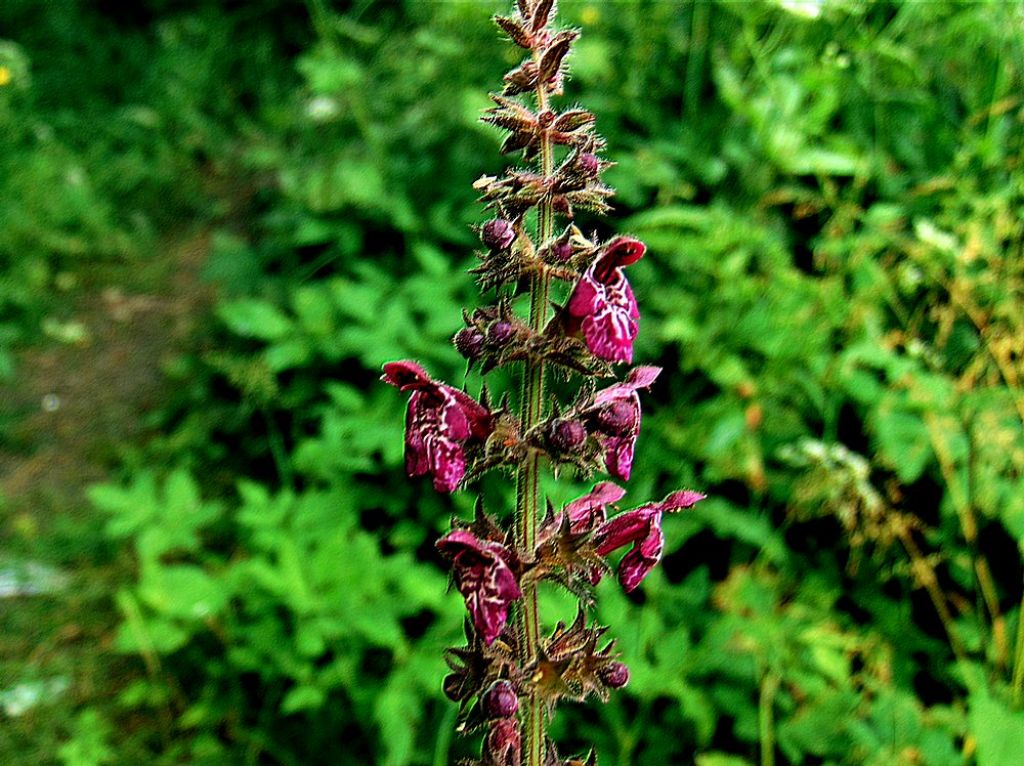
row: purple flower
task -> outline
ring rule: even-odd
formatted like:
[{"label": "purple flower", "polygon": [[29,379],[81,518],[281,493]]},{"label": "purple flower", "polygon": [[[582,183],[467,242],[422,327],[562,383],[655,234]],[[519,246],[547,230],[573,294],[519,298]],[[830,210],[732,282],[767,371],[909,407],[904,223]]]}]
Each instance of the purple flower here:
[{"label": "purple flower", "polygon": [[[661,528],[661,520],[664,513],[690,508],[706,496],[701,493],[689,490],[680,490],[669,495],[659,503],[650,503],[620,514],[605,522],[597,530],[594,537],[596,550],[599,555],[605,556],[623,546],[633,545],[621,561],[618,570],[619,580],[626,592],[633,591],[660,560],[664,545],[664,538]],[[600,580],[601,571],[596,571],[592,579],[595,583]]]},{"label": "purple flower", "polygon": [[619,237],[608,244],[577,282],[567,304],[569,332],[573,334],[581,330],[587,346],[594,355],[606,361],[632,363],[633,342],[637,336],[640,316],[636,301],[622,268],[643,258],[646,248],[643,243],[633,238]]},{"label": "purple flower", "polygon": [[484,441],[493,429],[493,416],[487,408],[463,392],[431,379],[419,364],[405,360],[385,364],[382,380],[404,391],[413,391],[408,405],[406,423],[405,458],[407,474],[412,477],[428,474],[432,475],[435,489],[444,492],[454,492],[465,472],[466,463],[463,445],[472,440]]},{"label": "purple flower", "polygon": [[641,413],[638,389],[647,388],[653,383],[661,372],[661,368],[650,366],[642,366],[632,369],[625,382],[613,385],[597,393],[584,412],[596,436],[605,450],[605,465],[610,474],[622,480],[628,480],[631,470],[635,445],[640,429]]},{"label": "purple flower", "polygon": [[452,561],[455,585],[464,598],[474,626],[487,645],[491,644],[504,628],[507,619],[509,603],[522,597],[517,580],[508,563],[509,552],[501,544],[487,540],[481,540],[467,530],[454,530],[439,540],[436,545],[440,553]]}]

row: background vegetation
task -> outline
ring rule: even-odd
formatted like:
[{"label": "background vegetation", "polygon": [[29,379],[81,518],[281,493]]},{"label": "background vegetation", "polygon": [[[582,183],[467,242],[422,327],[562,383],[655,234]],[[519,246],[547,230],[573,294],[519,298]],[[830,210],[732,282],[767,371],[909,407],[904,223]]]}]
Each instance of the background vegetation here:
[{"label": "background vegetation", "polygon": [[[483,220],[470,183],[501,168],[500,136],[477,120],[513,55],[488,20],[502,3],[152,0],[136,3],[6,0],[0,12],[0,514],[0,762],[35,764],[448,764],[471,747],[448,736],[455,710],[440,694],[441,648],[459,639],[462,608],[431,545],[451,514],[469,514],[468,497],[447,498],[402,477],[402,399],[375,381],[384,360],[418,358],[439,377],[459,382],[465,368],[448,342],[475,290],[464,270],[474,262],[472,225]],[[566,94],[596,112],[616,167],[606,175],[618,192],[614,221],[582,224],[631,232],[649,243],[649,256],[629,272],[645,313],[636,358],[666,368],[651,397],[630,494],[647,497],[686,484],[711,498],[667,525],[667,561],[632,598],[605,582],[599,601],[634,672],[630,687],[606,706],[563,712],[558,738],[600,748],[603,764],[830,764],[1014,766],[1024,751],[1024,563],[1024,6],[1022,2],[563,2],[563,17],[583,27]],[[495,509],[509,490],[498,476],[485,487]],[[559,503],[583,485],[551,487]]]}]

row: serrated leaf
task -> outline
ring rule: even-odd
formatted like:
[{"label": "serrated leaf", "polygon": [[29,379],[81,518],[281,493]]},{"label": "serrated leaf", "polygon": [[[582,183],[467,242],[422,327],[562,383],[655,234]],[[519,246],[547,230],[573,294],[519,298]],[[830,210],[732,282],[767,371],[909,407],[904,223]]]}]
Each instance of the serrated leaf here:
[{"label": "serrated leaf", "polygon": [[196,565],[181,564],[177,565],[152,565],[144,571],[138,590],[139,597],[152,609],[171,617],[193,620],[201,620],[218,613],[226,602],[228,595],[221,582]]}]

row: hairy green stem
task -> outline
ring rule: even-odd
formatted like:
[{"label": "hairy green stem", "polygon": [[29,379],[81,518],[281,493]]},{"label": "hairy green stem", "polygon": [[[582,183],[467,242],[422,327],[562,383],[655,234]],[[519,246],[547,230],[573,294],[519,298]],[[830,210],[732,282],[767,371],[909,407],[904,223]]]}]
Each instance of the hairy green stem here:
[{"label": "hairy green stem", "polygon": [[[517,516],[516,534],[519,549],[531,552],[535,549],[540,505],[539,481],[540,453],[531,450],[518,471],[516,508]],[[544,714],[542,704],[533,690],[526,693],[522,727],[524,748],[524,766],[542,766],[545,752]],[[543,418],[544,388],[544,365],[542,360],[531,360],[526,363],[523,375],[521,407],[521,433],[525,434]],[[523,585],[522,664],[526,668],[534,664],[540,637],[537,590],[534,583]],[[545,324],[550,283],[547,273],[533,273],[530,286],[530,327],[535,332],[540,332]],[[545,200],[538,208],[537,238],[539,247],[553,235],[553,210],[550,200]],[[541,171],[547,178],[554,171],[551,141],[545,136],[541,143],[540,160]],[[538,112],[546,108],[547,94],[542,83],[537,90]]]}]

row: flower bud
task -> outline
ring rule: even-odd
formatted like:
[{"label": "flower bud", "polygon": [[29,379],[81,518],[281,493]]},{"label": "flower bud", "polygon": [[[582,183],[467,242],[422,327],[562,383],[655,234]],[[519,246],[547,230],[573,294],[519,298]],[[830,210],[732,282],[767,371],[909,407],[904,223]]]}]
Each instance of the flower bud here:
[{"label": "flower bud", "polygon": [[609,435],[620,435],[627,434],[634,430],[638,424],[638,410],[634,403],[627,400],[617,400],[600,409],[596,414],[596,424],[600,431]]},{"label": "flower bud", "polygon": [[549,126],[555,121],[555,113],[548,109],[541,112],[537,117],[539,126],[547,128]]},{"label": "flower bud", "polygon": [[506,680],[499,680],[490,686],[480,699],[484,715],[489,719],[509,718],[515,715],[519,707],[518,697],[512,684]]},{"label": "flower bud", "polygon": [[485,222],[481,231],[481,239],[484,245],[490,249],[499,250],[503,250],[509,247],[515,239],[515,232],[513,226],[509,221],[499,218]]},{"label": "flower bud", "polygon": [[487,332],[487,343],[496,348],[501,348],[507,345],[513,338],[515,334],[515,329],[511,322],[504,320],[498,320],[490,325]]},{"label": "flower bud", "polygon": [[483,354],[485,338],[483,333],[478,329],[474,327],[468,327],[459,331],[454,338],[454,345],[462,356],[469,360],[475,360],[480,358]]},{"label": "flower bud", "polygon": [[572,257],[573,253],[573,249],[571,245],[568,241],[563,242],[556,242],[551,249],[552,255],[555,261],[559,263],[567,263]]},{"label": "flower bud", "polygon": [[513,718],[499,719],[492,724],[484,743],[485,755],[484,762],[496,766],[518,766],[521,762],[521,742],[518,724]]},{"label": "flower bud", "polygon": [[557,451],[565,453],[573,452],[582,446],[587,438],[587,430],[579,420],[565,419],[558,419],[552,422],[550,430],[550,443]]},{"label": "flower bud", "polygon": [[586,176],[592,177],[596,177],[600,169],[600,162],[597,156],[591,153],[584,153],[579,156],[576,163],[581,173]]},{"label": "flower bud", "polygon": [[601,667],[598,671],[598,676],[603,683],[612,688],[620,688],[625,686],[629,682],[630,674],[628,667],[624,664],[620,662],[613,662]]}]

